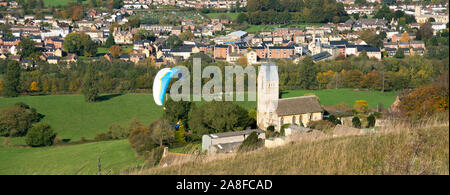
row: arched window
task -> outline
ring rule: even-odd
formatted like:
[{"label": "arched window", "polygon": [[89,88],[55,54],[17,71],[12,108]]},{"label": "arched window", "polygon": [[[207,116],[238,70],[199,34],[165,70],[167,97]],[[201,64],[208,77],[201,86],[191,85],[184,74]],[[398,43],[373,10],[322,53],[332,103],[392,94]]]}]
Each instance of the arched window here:
[{"label": "arched window", "polygon": [[285,124],[284,123],[283,117],[281,117],[280,122],[281,125]]},{"label": "arched window", "polygon": [[295,114],[292,118],[292,123],[290,124],[296,124],[296,118]]}]

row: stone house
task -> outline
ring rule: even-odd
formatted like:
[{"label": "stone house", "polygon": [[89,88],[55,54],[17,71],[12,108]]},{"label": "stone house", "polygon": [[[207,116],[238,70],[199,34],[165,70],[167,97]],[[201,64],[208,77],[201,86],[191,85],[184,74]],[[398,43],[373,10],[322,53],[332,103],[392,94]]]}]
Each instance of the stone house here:
[{"label": "stone house", "polygon": [[211,153],[220,152],[228,153],[230,152],[234,152],[238,149],[240,145],[252,132],[256,132],[258,134],[258,138],[265,139],[265,132],[261,130],[257,129],[252,129],[250,130],[236,131],[220,133],[211,134],[207,134],[202,136],[202,151],[207,151]]}]

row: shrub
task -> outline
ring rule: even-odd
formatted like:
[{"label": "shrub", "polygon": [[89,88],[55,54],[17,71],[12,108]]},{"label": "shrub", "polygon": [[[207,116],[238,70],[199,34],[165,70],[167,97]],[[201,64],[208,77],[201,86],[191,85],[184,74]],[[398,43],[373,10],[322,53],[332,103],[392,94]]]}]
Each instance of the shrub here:
[{"label": "shrub", "polygon": [[33,147],[44,146],[48,146],[52,145],[54,140],[56,136],[56,132],[55,134],[49,124],[43,123],[42,123],[34,126],[29,130],[26,136],[26,144]]},{"label": "shrub", "polygon": [[105,133],[100,133],[95,135],[94,140],[97,141],[105,141],[113,139],[111,135],[111,131],[109,131]]},{"label": "shrub", "polygon": [[150,151],[145,152],[144,155],[145,158],[147,163],[148,164],[152,166],[158,165],[160,162],[162,158],[162,156],[164,152],[164,146],[160,146],[155,148]]},{"label": "shrub", "polygon": [[83,135],[80,139],[80,142],[87,142],[87,140]]},{"label": "shrub", "polygon": [[331,122],[335,125],[341,124],[341,122],[338,118],[333,115],[330,115],[330,116],[327,120]]},{"label": "shrub", "polygon": [[353,117],[352,121],[353,127],[357,128],[361,128],[361,122],[359,118],[360,117]]},{"label": "shrub", "polygon": [[275,131],[275,127],[272,125],[271,125],[267,127],[267,131],[273,131],[271,132]]},{"label": "shrub", "polygon": [[131,130],[130,135],[128,139],[131,145],[135,150],[138,154],[143,154],[150,151],[154,148],[156,147],[156,143],[154,142],[152,138],[151,131],[146,127],[142,125],[137,125],[132,129]]},{"label": "shrub", "polygon": [[263,146],[263,141],[260,137],[259,139],[258,136],[256,132],[254,131],[245,139],[239,147],[238,151],[241,152],[252,151],[257,149]]},{"label": "shrub", "polygon": [[13,107],[3,108],[5,109],[0,109],[0,136],[21,136],[26,135],[28,129],[32,127],[32,118],[28,110],[18,106],[11,106]]},{"label": "shrub", "polygon": [[63,143],[63,139],[59,136],[56,136],[53,141],[54,146],[56,144],[58,144]]},{"label": "shrub", "polygon": [[368,123],[367,127],[370,128],[370,127],[374,127],[375,125],[376,120],[374,115],[372,114],[368,116],[367,119]]}]

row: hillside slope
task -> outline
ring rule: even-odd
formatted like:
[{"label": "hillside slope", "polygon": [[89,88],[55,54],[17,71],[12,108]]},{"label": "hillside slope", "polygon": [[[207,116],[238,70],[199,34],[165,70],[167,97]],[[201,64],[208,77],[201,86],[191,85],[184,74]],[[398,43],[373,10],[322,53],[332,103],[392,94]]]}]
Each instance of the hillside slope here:
[{"label": "hillside slope", "polygon": [[225,159],[212,161],[204,163],[193,162],[161,168],[155,168],[132,174],[251,174],[367,174],[449,174],[449,132],[448,125],[441,127],[436,127],[419,130],[402,130],[398,132],[334,138],[316,141],[307,141],[289,144],[278,148],[266,149],[250,153],[235,155]]}]

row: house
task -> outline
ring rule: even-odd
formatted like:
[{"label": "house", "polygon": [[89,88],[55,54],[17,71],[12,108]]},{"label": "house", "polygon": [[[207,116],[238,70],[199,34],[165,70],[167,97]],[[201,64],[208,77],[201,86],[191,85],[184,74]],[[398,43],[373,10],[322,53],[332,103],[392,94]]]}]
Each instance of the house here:
[{"label": "house", "polygon": [[285,47],[281,46],[274,46],[272,47],[268,47],[268,58],[291,58],[294,54],[294,47],[290,46]]},{"label": "house", "polygon": [[231,46],[229,45],[215,45],[214,50],[214,58],[217,59],[226,59],[229,53],[231,53]]},{"label": "house", "polygon": [[240,145],[251,133],[256,132],[258,136],[258,138],[265,139],[265,132],[259,129],[249,129],[251,130],[236,131],[220,133],[211,134],[207,134],[202,136],[202,151],[207,151],[211,153],[221,152],[225,153],[234,152],[238,149]]},{"label": "house", "polygon": [[280,130],[280,127],[285,124],[296,124],[300,126],[306,126],[309,122],[323,119],[323,110],[316,96],[307,96],[291,98],[279,99],[279,83],[278,70],[274,63],[265,63],[260,66],[258,77],[257,114],[257,124],[260,129],[267,129],[267,127],[273,125],[275,129]]},{"label": "house", "polygon": [[133,42],[133,34],[129,31],[123,31],[119,29],[121,28],[115,28],[113,33],[114,41],[117,44],[132,44]]}]

